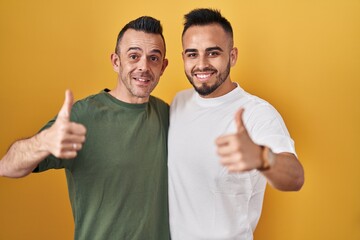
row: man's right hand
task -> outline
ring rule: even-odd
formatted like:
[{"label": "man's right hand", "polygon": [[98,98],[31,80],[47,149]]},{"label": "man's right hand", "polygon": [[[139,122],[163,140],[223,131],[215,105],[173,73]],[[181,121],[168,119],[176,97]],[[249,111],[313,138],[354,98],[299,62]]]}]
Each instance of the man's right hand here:
[{"label": "man's right hand", "polygon": [[42,138],[42,149],[52,154],[57,158],[70,159],[76,157],[77,153],[82,147],[83,143],[85,142],[86,128],[81,124],[70,121],[70,115],[73,103],[73,96],[71,90],[66,90],[65,95],[65,100],[63,105],[59,112],[56,120],[54,124],[49,128],[43,131]]}]

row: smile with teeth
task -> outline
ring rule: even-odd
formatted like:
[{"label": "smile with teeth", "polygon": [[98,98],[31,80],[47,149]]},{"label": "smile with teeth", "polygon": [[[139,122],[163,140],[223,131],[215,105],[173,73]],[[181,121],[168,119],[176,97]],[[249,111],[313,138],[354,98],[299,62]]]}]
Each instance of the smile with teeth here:
[{"label": "smile with teeth", "polygon": [[149,82],[150,80],[151,79],[143,78],[139,77],[141,78],[132,78],[136,81],[143,82]]},{"label": "smile with teeth", "polygon": [[202,82],[208,80],[213,74],[213,72],[209,72],[211,73],[197,73],[193,75],[198,79],[198,80]]}]

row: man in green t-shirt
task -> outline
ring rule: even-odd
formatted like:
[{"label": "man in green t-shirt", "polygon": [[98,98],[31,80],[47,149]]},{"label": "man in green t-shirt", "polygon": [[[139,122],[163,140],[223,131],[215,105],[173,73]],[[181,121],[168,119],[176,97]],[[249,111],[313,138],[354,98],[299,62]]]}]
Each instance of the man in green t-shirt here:
[{"label": "man in green t-shirt", "polygon": [[166,50],[160,22],[152,17],[141,17],[128,23],[119,33],[115,51],[110,57],[114,71],[118,73],[117,86],[113,90],[105,89],[73,104],[73,98],[70,90],[66,91],[64,104],[56,117],[52,120],[37,134],[31,138],[15,141],[0,162],[0,176],[17,178],[26,176],[32,172],[40,172],[50,169],[65,169],[75,224],[75,239],[89,239],[164,240],[169,239],[167,188],[167,142],[169,105],[150,95],[157,84],[168,63],[165,57]]}]

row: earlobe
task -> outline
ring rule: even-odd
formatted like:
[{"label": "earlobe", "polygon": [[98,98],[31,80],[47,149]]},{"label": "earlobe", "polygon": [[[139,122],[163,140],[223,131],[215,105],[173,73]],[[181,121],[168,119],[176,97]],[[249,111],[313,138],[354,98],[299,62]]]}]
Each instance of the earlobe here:
[{"label": "earlobe", "polygon": [[111,59],[111,63],[115,72],[119,72],[120,61],[119,57],[116,53],[112,53],[110,57]]},{"label": "earlobe", "polygon": [[234,66],[236,64],[238,55],[238,49],[235,47],[231,50],[230,55],[231,66]]},{"label": "earlobe", "polygon": [[168,65],[168,59],[164,59],[163,62],[161,74],[161,77],[163,73]]}]

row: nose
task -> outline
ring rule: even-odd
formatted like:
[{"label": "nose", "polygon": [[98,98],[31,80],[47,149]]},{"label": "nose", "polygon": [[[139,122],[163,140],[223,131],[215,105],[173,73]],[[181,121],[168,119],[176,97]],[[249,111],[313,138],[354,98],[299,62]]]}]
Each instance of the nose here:
[{"label": "nose", "polygon": [[200,55],[198,59],[198,68],[201,70],[205,68],[209,67],[209,63],[207,58],[205,57],[207,56],[201,55]]},{"label": "nose", "polygon": [[138,70],[141,71],[146,72],[149,68],[149,62],[147,58],[145,57],[143,57],[139,60],[138,65]]}]

